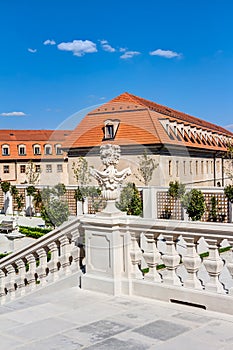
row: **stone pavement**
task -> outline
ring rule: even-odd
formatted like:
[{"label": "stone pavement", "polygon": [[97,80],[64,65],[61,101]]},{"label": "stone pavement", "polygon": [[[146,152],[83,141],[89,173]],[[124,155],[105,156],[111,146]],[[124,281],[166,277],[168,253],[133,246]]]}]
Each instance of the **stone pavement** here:
[{"label": "stone pavement", "polygon": [[136,297],[116,297],[82,290],[77,287],[71,287],[49,292],[45,288],[43,293],[34,293],[0,307],[0,349],[6,349],[39,350],[43,349],[50,350],[76,350],[80,349],[99,350],[110,349],[125,350],[144,350],[148,349],[165,350],[203,350],[214,349],[233,350],[233,316],[216,313],[183,305],[165,303]]}]

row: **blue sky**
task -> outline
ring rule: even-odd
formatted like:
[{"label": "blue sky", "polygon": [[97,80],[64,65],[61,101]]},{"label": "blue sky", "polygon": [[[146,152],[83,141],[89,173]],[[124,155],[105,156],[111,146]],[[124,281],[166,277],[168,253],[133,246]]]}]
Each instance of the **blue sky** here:
[{"label": "blue sky", "polygon": [[28,129],[55,129],[59,127],[70,128],[74,127],[89,108],[105,102],[126,91],[142,97],[215,123],[224,126],[233,124],[233,23],[232,19],[233,7],[233,0],[163,0],[125,1],[95,0],[0,0],[0,42],[1,46],[0,65],[0,114],[1,128]]}]

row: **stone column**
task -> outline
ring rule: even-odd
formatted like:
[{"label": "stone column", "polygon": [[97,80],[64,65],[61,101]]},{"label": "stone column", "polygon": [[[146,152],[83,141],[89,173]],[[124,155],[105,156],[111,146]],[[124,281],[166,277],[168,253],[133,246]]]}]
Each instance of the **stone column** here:
[{"label": "stone column", "polygon": [[164,255],[162,256],[162,260],[166,267],[166,272],[163,277],[163,282],[164,284],[180,286],[182,285],[180,278],[176,275],[176,270],[180,263],[180,257],[176,250],[175,244],[173,240],[174,238],[173,236],[169,235],[163,235],[163,236],[166,241],[166,251]]},{"label": "stone column", "polygon": [[69,240],[67,237],[68,236],[61,236],[63,237],[59,238],[60,243],[61,253],[60,260],[62,268],[62,274],[67,275],[71,273],[70,263],[70,259],[69,261],[71,254],[70,255],[71,246]]},{"label": "stone column", "polygon": [[4,304],[6,297],[5,288],[6,278],[5,274],[1,268],[0,270],[0,305]]},{"label": "stone column", "polygon": [[11,264],[6,266],[7,274],[6,282],[7,294],[7,299],[11,299],[10,300],[14,299],[15,295],[15,281],[16,273],[14,268]]},{"label": "stone column", "polygon": [[157,211],[157,190],[153,187],[143,188],[143,217],[146,218],[151,218],[156,219],[158,218]]},{"label": "stone column", "polygon": [[208,242],[209,252],[209,256],[205,259],[204,260],[204,265],[209,275],[210,279],[206,284],[204,288],[208,291],[215,292],[223,294],[225,294],[225,292],[223,286],[220,282],[219,280],[219,276],[223,268],[224,264],[222,259],[220,258],[218,248],[218,243],[216,239],[206,239],[207,244]]},{"label": "stone column", "polygon": [[42,286],[46,284],[46,277],[47,259],[47,253],[45,249],[43,248],[39,248],[41,249],[37,250],[37,253],[39,257],[39,266],[37,267],[37,271],[40,282],[40,286],[41,284]]},{"label": "stone column", "polygon": [[154,234],[145,233],[147,234],[145,234],[147,241],[147,246],[145,251],[143,254],[143,256],[149,268],[149,272],[145,274],[144,278],[149,281],[162,283],[161,282],[161,277],[157,270],[157,266],[159,261],[160,261],[161,256],[156,246],[156,243],[154,238]]},{"label": "stone column", "polygon": [[26,256],[27,261],[29,266],[28,269],[27,274],[26,272],[26,277],[28,285],[28,289],[31,291],[35,288],[36,278],[35,280],[36,268],[36,260],[34,255],[32,254],[30,254]]},{"label": "stone column", "polygon": [[185,240],[187,248],[186,253],[182,258],[183,263],[188,274],[187,278],[184,282],[184,287],[188,288],[199,289],[203,289],[202,285],[200,281],[197,277],[197,272],[198,272],[201,265],[201,259],[196,249],[197,243],[193,237],[183,237]]},{"label": "stone column", "polygon": [[25,284],[24,282],[26,274],[25,264],[23,260],[21,259],[20,259],[16,261],[16,264],[18,268],[18,274],[16,278],[16,282],[17,286],[16,294],[19,296],[21,296],[25,294]]},{"label": "stone column", "polygon": [[54,281],[58,279],[58,263],[59,259],[58,254],[58,248],[56,243],[54,242],[50,243],[48,246],[49,250],[50,248],[51,255],[51,259],[47,264],[47,265],[49,269],[49,275],[48,279],[51,281]]}]

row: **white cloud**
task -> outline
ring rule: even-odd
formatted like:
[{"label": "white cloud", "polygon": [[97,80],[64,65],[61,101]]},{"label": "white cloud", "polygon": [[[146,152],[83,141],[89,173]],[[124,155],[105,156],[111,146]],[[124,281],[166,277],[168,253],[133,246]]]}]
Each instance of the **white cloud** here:
[{"label": "white cloud", "polygon": [[28,51],[31,53],[36,53],[37,51],[37,49],[28,48]]},{"label": "white cloud", "polygon": [[22,117],[20,116],[25,116],[27,115],[23,112],[19,112],[13,111],[15,112],[4,112],[0,114],[2,116],[8,117],[13,116],[17,116]]},{"label": "white cloud", "polygon": [[109,52],[114,52],[117,50],[114,48],[110,45],[109,44],[107,40],[101,40],[100,42],[103,50]]},{"label": "white cloud", "polygon": [[153,56],[159,56],[163,57],[168,58],[181,57],[181,54],[178,53],[170,50],[166,50],[158,49],[156,50],[149,53],[149,54]]},{"label": "white cloud", "polygon": [[119,52],[124,52],[128,49],[126,48],[121,47],[120,49],[119,47]]},{"label": "white cloud", "polygon": [[50,39],[46,40],[42,43],[45,45],[54,45],[57,43],[53,40],[48,40]]},{"label": "white cloud", "polygon": [[140,54],[140,52],[136,51],[127,51],[122,55],[119,57],[122,59],[126,59],[131,58],[135,56]]},{"label": "white cloud", "polygon": [[58,49],[61,50],[65,51],[69,51],[73,52],[73,55],[76,56],[80,57],[86,54],[87,53],[92,53],[97,52],[96,45],[96,44],[91,41],[87,40],[83,41],[84,40],[75,40],[72,42],[63,42],[57,45]]}]

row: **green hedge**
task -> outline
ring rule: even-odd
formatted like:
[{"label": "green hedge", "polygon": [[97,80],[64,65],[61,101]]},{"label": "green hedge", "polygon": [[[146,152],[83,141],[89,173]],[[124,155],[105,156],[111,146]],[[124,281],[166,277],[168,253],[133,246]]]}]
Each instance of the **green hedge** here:
[{"label": "green hedge", "polygon": [[41,237],[47,233],[51,231],[51,229],[46,229],[38,227],[31,227],[23,226],[19,226],[19,232],[29,237],[37,239]]}]

